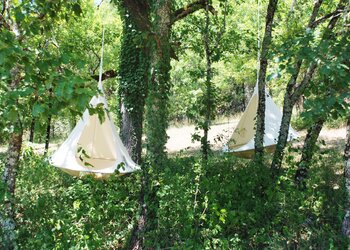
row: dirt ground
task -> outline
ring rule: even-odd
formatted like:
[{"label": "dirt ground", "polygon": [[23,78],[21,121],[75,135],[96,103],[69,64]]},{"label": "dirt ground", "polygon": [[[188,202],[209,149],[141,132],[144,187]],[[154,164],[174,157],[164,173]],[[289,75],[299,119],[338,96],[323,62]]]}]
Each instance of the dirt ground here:
[{"label": "dirt ground", "polygon": [[[166,146],[169,153],[173,153],[182,150],[188,149],[189,151],[199,149],[200,147],[200,142],[192,142],[191,138],[195,131],[195,126],[185,126],[181,127],[172,127],[168,129],[168,134],[169,138]],[[239,120],[229,120],[225,123],[217,124],[212,126],[209,132],[209,140],[214,150],[220,150],[226,143],[229,139],[233,132]],[[343,147],[346,135],[346,129],[344,126],[343,128],[333,129],[324,128],[321,132],[320,139],[323,140],[332,147],[341,148]],[[300,131],[298,132],[302,139],[306,135],[306,131]]]},{"label": "dirt ground", "polygon": [[[166,146],[168,153],[175,153],[181,150],[185,150],[192,151],[200,149],[200,142],[198,141],[192,142],[192,136],[195,132],[195,125],[186,125],[179,127],[170,127],[167,132],[169,138]],[[233,132],[235,127],[238,123],[238,119],[230,119],[222,122],[218,124],[213,124],[209,132],[209,140],[214,150],[220,150],[226,143],[229,139]],[[329,129],[325,128],[321,131],[320,138],[325,141],[328,146],[338,148],[340,151],[344,147],[346,134],[346,129],[344,126],[343,128],[333,129]],[[33,147],[39,152],[43,152],[44,144],[29,144]],[[52,143],[50,146],[50,151],[56,150],[59,145]],[[306,131],[300,131],[299,133],[301,137],[305,136]],[[0,153],[6,151],[6,147],[0,147]]]}]

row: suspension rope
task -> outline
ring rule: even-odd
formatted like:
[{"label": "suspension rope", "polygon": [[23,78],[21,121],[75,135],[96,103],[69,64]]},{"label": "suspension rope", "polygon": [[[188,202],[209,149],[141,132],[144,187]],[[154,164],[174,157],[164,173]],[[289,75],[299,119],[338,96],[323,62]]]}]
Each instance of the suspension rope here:
[{"label": "suspension rope", "polygon": [[258,47],[257,52],[257,59],[256,82],[256,87],[258,87],[259,78],[260,66],[260,49],[261,45],[260,36],[260,0],[258,0],[257,19],[257,43]]},{"label": "suspension rope", "polygon": [[101,57],[100,62],[99,75],[98,88],[103,94],[102,78],[103,63],[104,47],[104,36],[105,30],[103,26],[102,37],[102,42]]}]

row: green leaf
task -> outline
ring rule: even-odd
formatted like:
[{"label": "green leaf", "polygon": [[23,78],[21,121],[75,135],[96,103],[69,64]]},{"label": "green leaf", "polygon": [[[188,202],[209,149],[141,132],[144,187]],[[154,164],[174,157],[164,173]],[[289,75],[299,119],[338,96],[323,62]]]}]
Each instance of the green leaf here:
[{"label": "green leaf", "polygon": [[46,111],[45,110],[45,109],[43,104],[35,103],[32,110],[32,115],[34,116],[38,116]]}]

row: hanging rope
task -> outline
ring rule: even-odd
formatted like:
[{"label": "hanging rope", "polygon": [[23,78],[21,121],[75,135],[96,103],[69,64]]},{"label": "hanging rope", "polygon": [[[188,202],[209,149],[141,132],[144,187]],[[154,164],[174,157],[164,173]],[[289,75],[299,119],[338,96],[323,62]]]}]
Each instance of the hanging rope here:
[{"label": "hanging rope", "polygon": [[257,69],[256,84],[256,88],[258,85],[259,80],[260,64],[260,45],[261,47],[260,40],[260,0],[258,0],[258,4],[257,25],[257,43],[258,47],[257,56]]},{"label": "hanging rope", "polygon": [[98,88],[103,94],[102,78],[103,63],[104,47],[104,34],[105,30],[103,26],[102,37],[102,42],[101,57],[100,64],[99,75]]}]

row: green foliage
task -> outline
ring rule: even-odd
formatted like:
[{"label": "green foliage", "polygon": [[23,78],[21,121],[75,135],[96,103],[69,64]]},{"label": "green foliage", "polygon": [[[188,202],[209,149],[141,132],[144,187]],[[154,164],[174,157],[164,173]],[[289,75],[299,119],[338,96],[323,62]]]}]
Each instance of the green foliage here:
[{"label": "green foliage", "polygon": [[140,184],[138,175],[113,176],[106,181],[96,180],[88,176],[82,179],[72,177],[49,165],[47,159],[34,153],[32,149],[26,148],[23,153],[23,159],[18,176],[16,193],[17,197],[17,206],[18,240],[21,249],[68,249],[73,248],[78,249],[93,248],[103,249],[120,248],[123,244],[132,227],[132,220],[135,216],[137,211],[137,195]]},{"label": "green foliage", "polygon": [[[97,74],[96,69],[100,61],[99,52],[101,47],[102,19],[98,11],[94,10],[92,2],[67,2],[47,3],[43,1],[35,1],[31,3],[27,1],[22,1],[12,7],[11,12],[16,18],[21,20],[18,30],[18,35],[5,29],[1,29],[0,49],[0,72],[1,76],[0,83],[0,114],[2,118],[0,124],[2,137],[11,132],[9,124],[19,118],[23,128],[29,127],[30,122],[35,118],[36,128],[45,128],[48,117],[70,114],[78,117],[88,105],[89,100],[97,91],[97,83],[91,79],[91,75]],[[116,11],[111,11],[103,17],[106,31],[105,52],[104,63],[105,67],[115,67],[115,63],[111,62],[118,54],[118,42],[113,39],[119,34],[118,29],[110,28],[111,23],[115,24],[121,21],[116,17]],[[18,68],[20,80],[15,90],[10,90],[10,83],[14,80],[11,74],[14,68]],[[110,92],[108,84],[106,89],[107,96]],[[90,28],[91,32],[85,32]],[[101,8],[106,8],[104,4]]]},{"label": "green foliage", "polygon": [[[257,1],[227,1],[226,31],[217,47],[215,39],[221,32],[224,1],[210,1],[219,12],[211,17],[212,24],[208,29],[213,67],[211,86],[206,85],[203,39],[204,27],[204,11],[200,10],[175,24],[172,30],[163,34],[155,12],[159,6],[152,5],[150,20],[153,26],[151,32],[139,31],[129,14],[107,3],[100,6],[100,11],[94,9],[92,1],[14,1],[9,15],[18,27],[18,32],[0,29],[0,140],[4,140],[14,128],[13,124],[20,119],[23,130],[28,128],[33,119],[37,121],[36,130],[43,131],[48,117],[54,116],[63,131],[68,131],[67,121],[73,126],[93,95],[97,93],[96,82],[90,78],[97,73],[103,24],[106,32],[104,68],[118,70],[120,81],[110,80],[105,82],[105,91],[114,109],[122,100],[134,119],[137,136],[142,136],[143,114],[147,95],[147,139],[151,162],[145,169],[149,181],[145,198],[148,206],[150,230],[145,234],[148,248],[199,249],[330,249],[334,248],[345,249],[350,242],[339,233],[345,206],[342,172],[342,159],[338,151],[318,149],[311,164],[306,190],[300,191],[294,183],[296,164],[295,150],[288,151],[281,174],[277,180],[271,177],[270,169],[227,155],[212,155],[205,164],[197,156],[166,158],[165,145],[167,140],[166,129],[170,119],[192,119],[202,128],[207,125],[203,119],[207,111],[203,106],[212,108],[210,116],[242,111],[256,78],[257,30]],[[138,201],[141,182],[140,174],[113,176],[108,180],[98,181],[88,176],[81,179],[71,177],[49,165],[48,159],[42,157],[29,148],[24,148],[16,185],[16,213],[18,240],[20,249],[114,249],[124,247],[137,218],[139,207]],[[304,61],[302,72],[313,62],[317,62],[318,68],[316,76],[305,93],[304,112],[292,122],[298,128],[305,128],[321,117],[327,119],[329,124],[337,124],[349,115],[349,32],[339,26],[328,40],[321,39],[326,24],[305,32],[305,27],[312,10],[312,1],[289,1],[280,1],[274,28],[275,37],[270,60],[268,83],[274,98],[281,105],[285,86],[294,66],[296,56]],[[335,1],[325,1],[319,13],[324,14],[334,9]],[[103,105],[89,110],[103,121],[105,112]],[[3,210],[4,190],[2,182],[0,188],[0,206]],[[175,7],[182,7],[191,1],[172,1]],[[89,158],[85,150],[80,147],[81,161]],[[4,168],[4,156],[0,156],[0,171]],[[171,62],[174,53],[180,60]],[[289,10],[292,2],[296,2],[293,11]],[[266,12],[264,0],[261,13]],[[160,39],[156,44],[154,36]]]},{"label": "green foliage", "polygon": [[[157,226],[146,235],[147,245],[152,248],[191,249],[212,249],[305,248],[328,249],[334,247],[344,250],[349,242],[339,232],[344,211],[345,197],[344,182],[342,176],[342,157],[332,149],[317,151],[312,162],[306,190],[301,192],[294,183],[296,164],[293,151],[289,151],[283,172],[276,182],[271,178],[270,170],[264,166],[257,166],[229,155],[218,155],[210,158],[206,165],[196,156],[170,159],[156,181],[150,183],[155,193],[155,197],[150,196],[146,199],[157,199]],[[123,247],[130,232],[138,210],[138,194],[141,183],[139,174],[117,176],[105,181],[95,180],[87,176],[82,179],[71,177],[48,164],[47,159],[34,153],[31,148],[24,148],[17,184],[16,208],[19,244],[22,249],[79,249],[92,248],[107,249]]]}]

